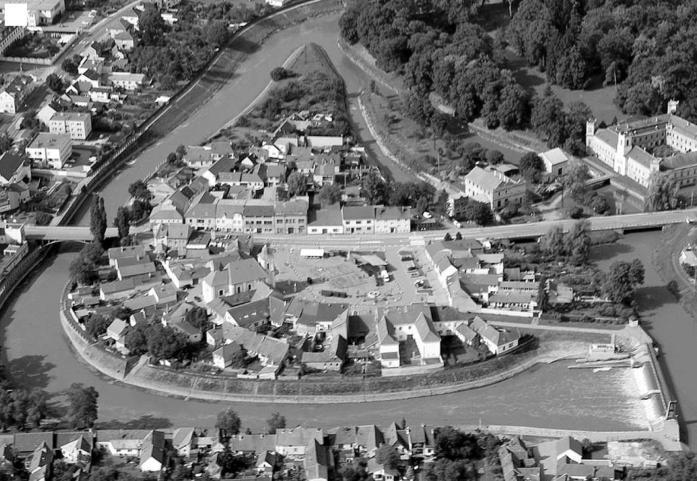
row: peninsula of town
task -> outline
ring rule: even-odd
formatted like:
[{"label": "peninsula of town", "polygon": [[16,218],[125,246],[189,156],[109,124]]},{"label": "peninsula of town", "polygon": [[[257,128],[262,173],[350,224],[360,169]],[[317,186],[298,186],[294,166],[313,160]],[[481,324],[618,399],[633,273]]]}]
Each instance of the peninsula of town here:
[{"label": "peninsula of town", "polygon": [[697,222],[697,44],[693,43],[697,6],[693,1],[426,0],[2,0],[0,36],[0,481],[183,481],[187,480],[304,481],[692,481],[697,478],[696,336]]}]

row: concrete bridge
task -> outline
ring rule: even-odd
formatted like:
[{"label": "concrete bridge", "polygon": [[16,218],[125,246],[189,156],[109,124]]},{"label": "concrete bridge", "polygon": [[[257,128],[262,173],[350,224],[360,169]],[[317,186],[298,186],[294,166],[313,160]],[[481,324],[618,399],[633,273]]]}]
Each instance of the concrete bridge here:
[{"label": "concrete bridge", "polygon": [[[89,226],[46,226],[24,225],[24,234],[27,240],[57,241],[90,241],[94,238],[90,230]],[[118,230],[114,227],[110,227],[106,229],[105,238],[114,238],[118,237]]]}]

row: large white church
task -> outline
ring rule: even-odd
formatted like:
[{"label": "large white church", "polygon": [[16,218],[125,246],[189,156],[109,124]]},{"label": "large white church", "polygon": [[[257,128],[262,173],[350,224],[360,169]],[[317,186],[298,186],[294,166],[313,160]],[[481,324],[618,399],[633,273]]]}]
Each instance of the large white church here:
[{"label": "large white church", "polygon": [[[678,105],[678,101],[669,101],[666,114],[649,118],[619,123],[606,128],[598,128],[594,119],[588,121],[586,128],[586,145],[600,160],[612,168],[616,172],[633,180],[645,187],[649,185],[651,175],[655,172],[662,172],[682,187],[697,184],[697,125],[679,117],[675,113]],[[658,147],[662,147],[660,152],[656,152]]]}]

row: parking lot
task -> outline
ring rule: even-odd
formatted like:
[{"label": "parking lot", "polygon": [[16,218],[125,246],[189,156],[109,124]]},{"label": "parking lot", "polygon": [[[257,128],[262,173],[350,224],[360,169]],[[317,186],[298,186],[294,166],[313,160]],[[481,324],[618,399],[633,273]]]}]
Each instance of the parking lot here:
[{"label": "parking lot", "polygon": [[[436,275],[427,264],[423,248],[410,248],[399,251],[390,250],[384,251],[352,253],[347,260],[348,252],[326,253],[324,258],[305,258],[300,256],[300,248],[276,248],[275,253],[277,271],[276,282],[287,284],[296,282],[304,285],[310,279],[309,283],[297,295],[303,298],[325,302],[341,302],[356,305],[377,306],[406,305],[418,302],[440,303],[447,304],[447,294],[440,286]],[[362,262],[369,258],[380,258],[388,265],[376,267]],[[387,277],[384,281],[380,273],[383,269],[387,271]]]}]

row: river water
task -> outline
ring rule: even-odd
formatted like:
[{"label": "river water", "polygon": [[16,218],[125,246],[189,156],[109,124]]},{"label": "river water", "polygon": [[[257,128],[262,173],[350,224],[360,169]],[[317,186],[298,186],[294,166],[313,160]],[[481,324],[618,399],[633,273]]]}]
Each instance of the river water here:
[{"label": "river water", "polygon": [[[385,423],[405,417],[408,421],[436,424],[506,424],[556,428],[603,430],[627,429],[643,426],[643,410],[633,391],[634,383],[627,369],[595,373],[590,370],[568,370],[563,362],[536,368],[514,378],[486,388],[426,399],[336,406],[308,405],[276,405],[241,403],[210,403],[164,397],[117,383],[99,375],[77,360],[61,330],[58,318],[58,301],[74,252],[61,252],[24,284],[3,312],[0,327],[4,360],[14,382],[47,390],[58,405],[63,401],[61,394],[74,382],[94,386],[100,393],[100,422],[127,426],[212,425],[218,412],[229,405],[238,411],[246,425],[254,429],[263,429],[265,420],[273,410],[280,410],[291,423],[325,426],[340,424]],[[302,43],[315,42],[324,47],[345,79],[350,94],[367,86],[367,81],[336,47],[337,16],[330,16],[281,32],[267,41],[262,55],[253,55],[240,66],[239,74],[207,104],[169,136],[143,153],[135,164],[127,168],[102,191],[111,218],[119,204],[126,202],[128,184],[147,176],[177,145],[199,143],[248,105],[267,83],[268,73]],[[603,248],[601,263],[607,266],[609,252],[626,258],[640,257],[647,265],[647,287],[641,291],[640,303],[645,317],[665,352],[664,361],[674,382],[681,381],[676,390],[684,418],[689,421],[697,419],[697,350],[693,349],[695,337],[694,322],[674,301],[648,262],[652,245],[659,239],[655,232],[631,235],[613,251]]]},{"label": "river water", "polygon": [[611,430],[642,426],[643,411],[639,401],[632,392],[634,385],[628,369],[594,373],[590,370],[569,370],[563,362],[536,368],[512,379],[485,388],[443,396],[385,403],[351,404],[339,406],[321,405],[277,405],[242,403],[211,403],[164,397],[108,380],[77,360],[61,329],[57,314],[58,300],[73,253],[63,252],[46,262],[45,267],[17,291],[16,299],[8,305],[0,322],[0,334],[4,342],[7,367],[14,382],[47,390],[58,404],[62,402],[60,394],[74,382],[95,386],[100,394],[99,404],[100,422],[117,421],[125,425],[137,419],[150,425],[214,425],[216,414],[229,404],[238,411],[247,426],[261,429],[272,410],[280,410],[292,424],[333,425],[340,424],[384,423],[404,417],[411,421],[438,424],[507,424],[557,428]]}]

